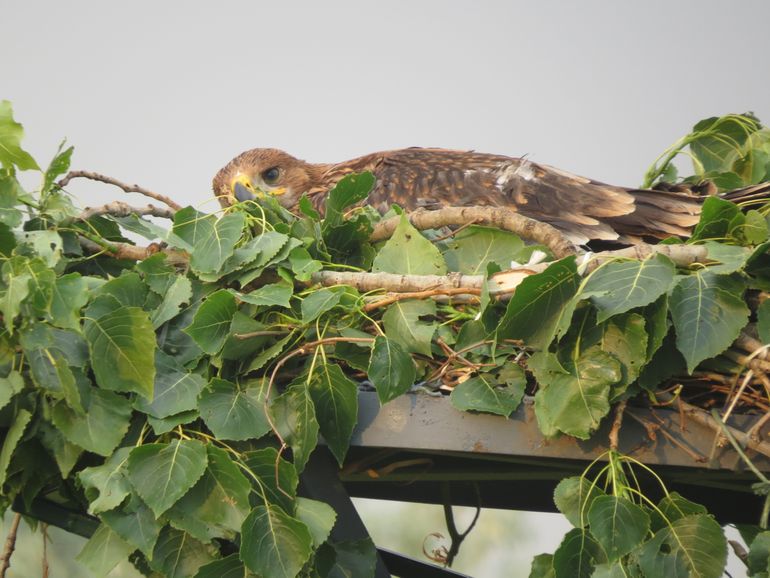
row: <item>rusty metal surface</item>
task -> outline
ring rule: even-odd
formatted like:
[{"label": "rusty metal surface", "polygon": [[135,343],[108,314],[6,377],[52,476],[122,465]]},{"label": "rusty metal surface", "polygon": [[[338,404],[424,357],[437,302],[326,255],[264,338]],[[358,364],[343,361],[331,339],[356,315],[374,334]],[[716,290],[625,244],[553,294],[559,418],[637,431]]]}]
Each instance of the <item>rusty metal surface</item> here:
[{"label": "rusty metal surface", "polygon": [[[566,436],[550,440],[544,438],[538,429],[532,403],[529,399],[508,419],[493,415],[463,412],[452,407],[448,398],[417,394],[404,395],[380,407],[375,393],[361,392],[358,423],[350,445],[371,448],[402,448],[414,450],[465,452],[536,458],[547,458],[579,460],[593,460],[608,449],[609,418],[590,440],[584,441]],[[728,446],[712,452],[715,436],[713,431],[690,420],[681,421],[678,411],[629,407],[627,412],[651,423],[661,425],[678,443],[672,442],[658,432],[653,441],[639,422],[626,415],[619,437],[619,450],[647,464],[714,469],[743,470],[738,454]],[[759,416],[733,416],[730,423],[739,429],[748,428]],[[770,459],[748,452],[756,466],[764,470],[770,470]]]}]

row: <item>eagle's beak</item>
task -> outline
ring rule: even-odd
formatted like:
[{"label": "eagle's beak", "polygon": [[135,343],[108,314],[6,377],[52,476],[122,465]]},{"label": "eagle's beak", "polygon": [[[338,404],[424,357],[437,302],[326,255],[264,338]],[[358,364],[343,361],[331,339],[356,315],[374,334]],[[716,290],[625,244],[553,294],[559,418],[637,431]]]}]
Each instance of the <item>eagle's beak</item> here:
[{"label": "eagle's beak", "polygon": [[255,198],[253,187],[250,182],[250,181],[246,175],[240,174],[235,178],[231,184],[233,195],[240,202],[251,200]]}]

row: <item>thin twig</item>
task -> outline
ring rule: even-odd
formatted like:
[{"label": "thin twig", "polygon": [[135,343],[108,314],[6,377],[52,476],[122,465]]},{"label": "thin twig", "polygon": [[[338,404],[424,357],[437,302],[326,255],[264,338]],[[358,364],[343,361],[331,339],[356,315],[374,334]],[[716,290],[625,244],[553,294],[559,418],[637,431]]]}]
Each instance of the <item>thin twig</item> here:
[{"label": "thin twig", "polygon": [[[522,238],[546,245],[557,258],[561,258],[578,253],[577,249],[560,231],[551,225],[524,216],[508,208],[498,207],[469,206],[471,207],[446,207],[436,210],[419,209],[408,214],[409,222],[419,230],[430,229],[439,229],[446,226],[460,226],[471,222],[499,228],[518,234]],[[380,222],[375,227],[370,237],[372,241],[384,240],[392,235],[402,218],[398,216]]]},{"label": "thin twig", "polygon": [[5,543],[2,555],[0,558],[0,578],[5,578],[7,570],[10,566],[10,560],[16,546],[17,533],[19,524],[21,519],[21,514],[15,513]]},{"label": "thin twig", "polygon": [[48,524],[42,522],[41,527],[41,531],[43,540],[42,559],[42,578],[49,578],[49,565],[47,556],[48,550],[47,551],[48,541]]},{"label": "thin twig", "polygon": [[627,404],[627,400],[620,401],[616,407],[615,417],[609,434],[609,446],[611,450],[617,450],[618,444],[619,433],[622,423],[623,417]]},{"label": "thin twig", "polygon": [[108,176],[99,173],[88,171],[70,171],[62,179],[58,181],[57,185],[62,188],[68,185],[73,178],[84,178],[109,184],[116,186],[128,193],[138,193],[156,200],[165,204],[173,210],[180,210],[182,207],[167,196],[151,191],[136,184],[130,185]]},{"label": "thin twig", "polygon": [[363,311],[368,312],[378,308],[387,306],[397,301],[408,299],[423,299],[439,295],[470,295],[477,296],[481,294],[481,289],[459,287],[457,288],[451,288],[431,289],[422,291],[412,292],[396,293],[374,302],[368,304],[363,307]]},{"label": "thin twig", "polygon": [[671,443],[682,451],[689,455],[694,462],[701,463],[706,462],[707,458],[688,447],[671,434],[662,424],[655,424],[637,415],[630,411],[626,411],[625,413],[644,427],[647,432],[649,437],[654,440],[658,432]]},{"label": "thin twig", "polygon": [[[450,487],[448,482],[441,483],[442,499],[442,503],[448,532],[450,536],[450,546],[446,554],[445,566],[451,567],[454,560],[459,551],[461,544],[475,526],[480,516],[481,506],[477,503],[475,515],[473,519],[466,530],[462,533],[458,531],[455,523],[453,514]],[[478,494],[478,487],[475,487],[477,495],[477,501],[480,502],[480,498]]]},{"label": "thin twig", "polygon": [[473,225],[477,224],[478,220],[473,220],[462,225],[455,229],[448,232],[447,234],[431,239],[434,243],[442,241],[455,236],[460,232],[465,229]]},{"label": "thin twig", "polygon": [[145,216],[153,216],[168,219],[173,219],[174,215],[174,211],[170,209],[161,207],[157,207],[151,204],[143,207],[135,207],[121,201],[112,201],[101,206],[95,207],[86,207],[77,218],[81,220],[86,220],[94,216],[103,215],[111,215],[117,217],[126,217],[130,215]]}]

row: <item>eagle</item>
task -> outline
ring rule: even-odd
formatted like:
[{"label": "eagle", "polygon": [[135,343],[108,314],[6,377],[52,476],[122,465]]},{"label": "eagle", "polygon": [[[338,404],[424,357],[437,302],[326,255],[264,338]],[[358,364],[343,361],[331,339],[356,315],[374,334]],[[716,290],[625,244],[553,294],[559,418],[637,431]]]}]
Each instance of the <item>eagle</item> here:
[{"label": "eagle", "polygon": [[[331,164],[312,164],[296,158],[279,149],[259,148],[241,153],[219,171],[213,180],[214,193],[224,207],[265,194],[275,196],[281,205],[295,210],[301,197],[305,194],[319,213],[323,211],[326,194],[347,174],[371,171],[377,180],[366,202],[384,214],[394,202],[407,210],[439,208],[445,206],[504,206],[525,216],[556,226],[574,243],[584,244],[591,240],[627,242],[645,238],[660,239],[672,236],[688,237],[699,218],[704,194],[716,194],[715,186],[681,187],[670,190],[635,189],[610,185],[527,159],[469,151],[414,147],[373,153],[344,162]],[[765,183],[721,194],[723,198],[739,202],[766,199],[770,185]]]}]

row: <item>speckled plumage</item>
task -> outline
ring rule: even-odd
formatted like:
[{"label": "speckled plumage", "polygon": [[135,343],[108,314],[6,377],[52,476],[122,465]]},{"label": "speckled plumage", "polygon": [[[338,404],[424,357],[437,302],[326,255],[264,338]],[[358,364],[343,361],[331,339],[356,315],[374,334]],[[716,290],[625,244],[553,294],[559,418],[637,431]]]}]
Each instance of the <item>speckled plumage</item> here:
[{"label": "speckled plumage", "polygon": [[[591,239],[610,240],[633,237],[651,237],[662,238],[673,235],[687,236],[698,220],[703,198],[688,191],[635,190],[609,185],[524,159],[484,153],[428,148],[409,148],[375,153],[337,164],[310,164],[276,149],[255,149],[244,152],[219,171],[213,182],[214,191],[224,207],[234,202],[234,184],[239,179],[257,189],[276,194],[283,207],[294,208],[303,194],[307,194],[316,208],[322,211],[326,194],[345,174],[370,170],[376,176],[376,185],[366,202],[384,212],[393,202],[407,209],[462,205],[507,206],[524,215],[553,225],[562,230],[575,242],[584,243]],[[271,168],[278,168],[279,179],[267,184],[262,176]]]}]

